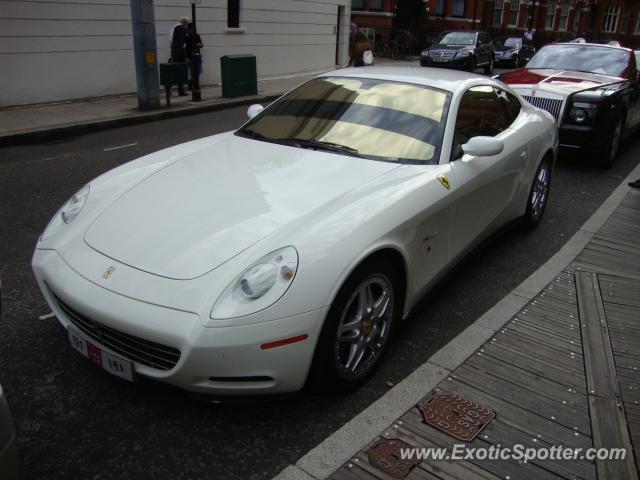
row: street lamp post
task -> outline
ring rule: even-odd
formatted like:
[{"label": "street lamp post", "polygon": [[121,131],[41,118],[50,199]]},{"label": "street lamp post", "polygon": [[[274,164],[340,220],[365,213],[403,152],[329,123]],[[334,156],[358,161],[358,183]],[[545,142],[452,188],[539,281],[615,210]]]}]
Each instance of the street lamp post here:
[{"label": "street lamp post", "polygon": [[201,101],[201,92],[199,82],[199,62],[196,61],[200,55],[197,46],[197,39],[196,12],[196,4],[201,2],[199,0],[191,0],[192,15],[193,33],[192,45],[190,62],[192,82],[191,88],[192,92],[192,101]]}]

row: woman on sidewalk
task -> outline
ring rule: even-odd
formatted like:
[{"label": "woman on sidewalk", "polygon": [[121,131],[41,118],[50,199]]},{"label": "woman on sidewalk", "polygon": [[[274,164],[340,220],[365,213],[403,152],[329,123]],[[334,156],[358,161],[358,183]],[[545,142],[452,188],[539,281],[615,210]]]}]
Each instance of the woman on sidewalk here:
[{"label": "woman on sidewalk", "polygon": [[185,46],[186,60],[189,65],[189,88],[192,89],[194,68],[191,62],[195,60],[195,71],[198,78],[202,72],[202,59],[200,50],[203,46],[203,43],[199,34],[196,33],[194,28],[193,23],[189,23],[187,29],[187,34],[185,42]]}]

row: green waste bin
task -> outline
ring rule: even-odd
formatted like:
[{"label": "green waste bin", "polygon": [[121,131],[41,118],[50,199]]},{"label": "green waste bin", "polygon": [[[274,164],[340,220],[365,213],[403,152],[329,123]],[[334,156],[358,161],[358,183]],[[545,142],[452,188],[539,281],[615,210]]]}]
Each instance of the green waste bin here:
[{"label": "green waste bin", "polygon": [[255,55],[247,54],[237,54],[235,55],[226,55],[221,57],[222,96],[227,98],[240,96],[257,95],[258,91],[257,84],[257,76],[256,59]]},{"label": "green waste bin", "polygon": [[184,84],[188,82],[187,63],[172,62],[174,63],[162,63],[159,65],[160,69],[160,85],[170,87],[174,85]]}]

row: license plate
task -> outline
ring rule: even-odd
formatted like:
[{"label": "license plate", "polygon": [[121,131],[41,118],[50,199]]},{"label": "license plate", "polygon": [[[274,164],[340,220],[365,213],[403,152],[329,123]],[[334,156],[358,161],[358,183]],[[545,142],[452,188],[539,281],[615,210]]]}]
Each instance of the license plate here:
[{"label": "license plate", "polygon": [[434,57],[433,60],[435,62],[441,63],[444,62],[448,62],[449,60],[448,58],[442,57]]},{"label": "license plate", "polygon": [[102,349],[94,344],[80,333],[71,327],[67,329],[71,346],[80,353],[94,363],[100,366],[110,373],[129,381],[134,381],[133,362],[108,352]]}]

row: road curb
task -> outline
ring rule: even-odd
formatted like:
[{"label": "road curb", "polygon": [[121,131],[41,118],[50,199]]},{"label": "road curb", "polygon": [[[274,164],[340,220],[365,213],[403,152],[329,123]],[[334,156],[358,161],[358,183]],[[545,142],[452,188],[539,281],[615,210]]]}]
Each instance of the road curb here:
[{"label": "road curb", "polygon": [[101,120],[74,123],[48,128],[39,129],[31,131],[9,134],[0,136],[0,147],[14,146],[27,143],[46,142],[99,131],[121,127],[141,124],[156,121],[222,110],[250,104],[271,102],[283,95],[285,91],[266,95],[247,97],[243,97],[236,100],[224,101],[199,105],[177,106],[150,112],[138,113]]},{"label": "road curb", "polygon": [[640,178],[640,165],[637,165],[594,213],[557,253],[519,285],[406,378],[297,461],[277,475],[273,480],[309,480],[309,476],[316,480],[324,480],[401,416],[460,365],[530,301],[570,263],[574,260],[618,206],[630,189],[628,182]]}]

